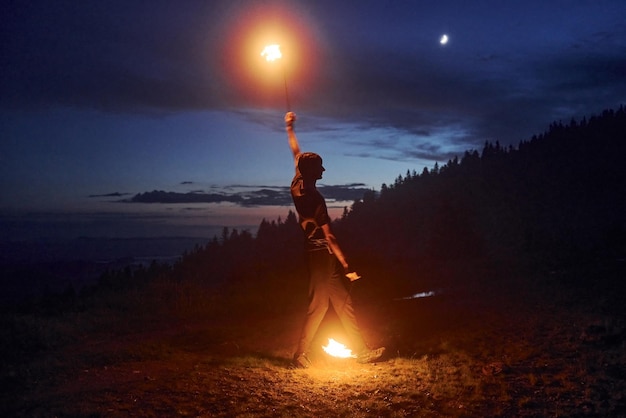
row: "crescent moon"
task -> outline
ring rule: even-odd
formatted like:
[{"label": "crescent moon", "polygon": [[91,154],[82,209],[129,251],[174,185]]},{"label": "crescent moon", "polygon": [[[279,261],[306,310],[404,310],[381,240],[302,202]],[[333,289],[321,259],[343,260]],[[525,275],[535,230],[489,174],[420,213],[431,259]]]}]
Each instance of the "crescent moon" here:
[{"label": "crescent moon", "polygon": [[449,38],[448,38],[447,34],[443,34],[440,39],[440,44],[444,45],[448,43]]}]

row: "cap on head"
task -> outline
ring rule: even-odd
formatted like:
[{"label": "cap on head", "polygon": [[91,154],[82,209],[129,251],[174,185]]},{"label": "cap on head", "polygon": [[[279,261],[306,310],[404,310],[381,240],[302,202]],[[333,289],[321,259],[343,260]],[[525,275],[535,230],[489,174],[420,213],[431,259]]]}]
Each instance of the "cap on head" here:
[{"label": "cap on head", "polygon": [[322,158],[318,154],[311,152],[306,152],[301,154],[298,160],[298,168],[303,177],[312,177],[318,175],[321,167],[323,171],[322,162]]}]

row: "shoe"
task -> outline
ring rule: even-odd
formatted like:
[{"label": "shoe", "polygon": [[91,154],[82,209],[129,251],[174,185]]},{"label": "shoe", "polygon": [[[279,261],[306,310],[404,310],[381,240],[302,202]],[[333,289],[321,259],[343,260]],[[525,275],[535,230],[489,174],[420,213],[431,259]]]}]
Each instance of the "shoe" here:
[{"label": "shoe", "polygon": [[311,363],[306,354],[307,353],[302,353],[300,354],[296,354],[294,357],[293,362],[293,366],[296,368],[306,369],[310,367]]},{"label": "shoe", "polygon": [[385,347],[381,347],[373,350],[368,350],[364,351],[357,355],[357,362],[362,364],[375,362],[380,359],[383,355],[385,351]]}]

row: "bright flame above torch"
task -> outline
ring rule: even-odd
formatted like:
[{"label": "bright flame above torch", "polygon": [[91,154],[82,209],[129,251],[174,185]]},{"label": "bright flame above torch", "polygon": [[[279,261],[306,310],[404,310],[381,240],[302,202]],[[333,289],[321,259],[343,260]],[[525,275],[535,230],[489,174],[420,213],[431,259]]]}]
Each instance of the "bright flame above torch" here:
[{"label": "bright flame above torch", "polygon": [[260,55],[265,57],[267,61],[274,61],[278,59],[282,58],[282,54],[280,50],[280,45],[274,44],[272,45],[267,45],[261,53],[262,54]]},{"label": "bright flame above torch", "polygon": [[[282,58],[282,54],[280,50],[280,45],[276,44],[266,45],[261,54],[261,56],[264,56],[268,62],[272,62]],[[287,84],[286,69],[285,65],[283,60],[283,73],[286,104],[287,111],[290,111],[291,109]]]},{"label": "bright flame above torch", "polygon": [[328,354],[335,357],[342,358],[350,358],[357,357],[351,353],[353,352],[344,345],[338,342],[331,338],[329,338],[328,346],[322,346],[323,350]]}]

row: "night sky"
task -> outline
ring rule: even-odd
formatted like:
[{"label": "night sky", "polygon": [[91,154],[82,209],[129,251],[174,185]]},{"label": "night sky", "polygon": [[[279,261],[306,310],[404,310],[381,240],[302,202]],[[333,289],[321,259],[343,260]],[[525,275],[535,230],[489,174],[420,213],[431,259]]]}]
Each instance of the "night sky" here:
[{"label": "night sky", "polygon": [[[420,172],[490,142],[515,145],[545,131],[551,122],[577,120],[626,103],[626,1],[602,1],[324,1],[49,1],[9,0],[0,5],[1,60],[0,101],[0,240],[64,236],[213,236],[222,226],[253,229],[264,219],[284,218],[290,208],[286,190],[293,174],[293,162],[284,131],[286,77],[291,108],[298,114],[297,131],[302,150],[321,153],[327,170],[319,183],[336,216],[364,189],[379,189],[410,170]],[[270,64],[259,53],[267,43],[280,43],[284,59]],[[133,197],[146,192],[141,202]],[[439,42],[445,33],[448,43]]]}]

